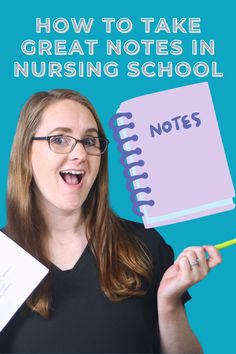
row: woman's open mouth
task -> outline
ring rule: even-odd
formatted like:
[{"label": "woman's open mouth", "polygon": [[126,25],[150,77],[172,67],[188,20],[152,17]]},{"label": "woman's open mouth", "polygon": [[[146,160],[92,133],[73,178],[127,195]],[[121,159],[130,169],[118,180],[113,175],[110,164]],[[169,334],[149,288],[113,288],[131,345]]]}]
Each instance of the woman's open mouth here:
[{"label": "woman's open mouth", "polygon": [[85,173],[85,171],[81,170],[64,170],[59,172],[62,178],[64,181],[65,182],[70,185],[79,185],[82,180]]}]

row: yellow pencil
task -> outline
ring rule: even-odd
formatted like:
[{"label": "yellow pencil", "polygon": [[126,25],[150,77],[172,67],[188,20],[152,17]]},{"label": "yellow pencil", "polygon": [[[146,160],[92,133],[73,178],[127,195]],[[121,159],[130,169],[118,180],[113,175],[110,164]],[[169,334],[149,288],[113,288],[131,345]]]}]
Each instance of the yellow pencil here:
[{"label": "yellow pencil", "polygon": [[236,245],[236,238],[216,245],[214,247],[218,250],[220,250],[227,247],[234,245]]}]

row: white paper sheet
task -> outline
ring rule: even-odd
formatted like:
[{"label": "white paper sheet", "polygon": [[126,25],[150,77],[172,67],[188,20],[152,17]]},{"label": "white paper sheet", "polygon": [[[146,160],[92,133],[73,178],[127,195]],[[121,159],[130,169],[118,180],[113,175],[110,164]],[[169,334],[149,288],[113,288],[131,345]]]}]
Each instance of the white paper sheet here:
[{"label": "white paper sheet", "polygon": [[14,314],[46,275],[48,273],[48,269],[33,257],[0,231],[0,332],[4,327]]}]

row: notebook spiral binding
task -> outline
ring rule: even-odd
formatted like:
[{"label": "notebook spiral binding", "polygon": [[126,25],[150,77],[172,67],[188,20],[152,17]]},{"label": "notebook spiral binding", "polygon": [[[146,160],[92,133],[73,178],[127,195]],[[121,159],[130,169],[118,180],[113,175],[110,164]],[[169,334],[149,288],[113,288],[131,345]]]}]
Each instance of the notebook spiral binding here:
[{"label": "notebook spiral binding", "polygon": [[134,180],[143,179],[148,179],[148,173],[144,172],[142,174],[136,175],[131,176],[130,169],[135,166],[144,166],[144,161],[141,159],[137,161],[128,164],[126,158],[134,154],[141,155],[143,151],[138,147],[132,150],[126,150],[123,148],[124,144],[130,141],[138,141],[138,136],[135,134],[122,139],[119,133],[124,129],[134,129],[136,125],[132,122],[117,126],[117,119],[124,117],[128,119],[132,119],[132,113],[129,112],[125,113],[118,113],[113,116],[110,120],[109,125],[113,132],[114,138],[118,144],[117,148],[121,155],[120,161],[124,168],[124,175],[127,180],[126,187],[130,193],[130,198],[132,202],[133,206],[133,212],[139,216],[143,216],[143,213],[139,209],[142,205],[147,205],[154,206],[154,200],[137,200],[137,194],[142,193],[151,194],[151,187],[139,188],[134,189],[133,184]]}]

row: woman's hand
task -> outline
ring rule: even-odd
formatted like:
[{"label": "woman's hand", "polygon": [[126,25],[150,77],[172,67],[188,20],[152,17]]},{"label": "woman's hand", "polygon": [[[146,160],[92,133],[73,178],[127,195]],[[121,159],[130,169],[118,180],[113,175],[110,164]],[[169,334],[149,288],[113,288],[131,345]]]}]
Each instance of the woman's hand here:
[{"label": "woman's hand", "polygon": [[[166,270],[161,281],[158,291],[158,298],[166,303],[173,304],[173,305],[179,302],[181,296],[188,288],[206,277],[210,269],[214,268],[216,266],[221,263],[222,259],[220,254],[214,246],[209,246],[197,247],[192,246],[185,249],[178,257],[173,265]],[[210,258],[206,259],[206,257],[205,252],[208,252]]]},{"label": "woman's hand", "polygon": [[[205,246],[201,247],[190,247],[185,249],[178,257],[173,265],[166,270],[161,281],[158,291],[157,297],[159,324],[160,339],[161,347],[163,353],[203,353],[202,348],[197,338],[190,328],[185,310],[181,300],[181,296],[188,288],[206,277],[209,271],[221,262],[221,257],[215,246]],[[208,252],[209,257],[207,260],[205,252]]]}]

